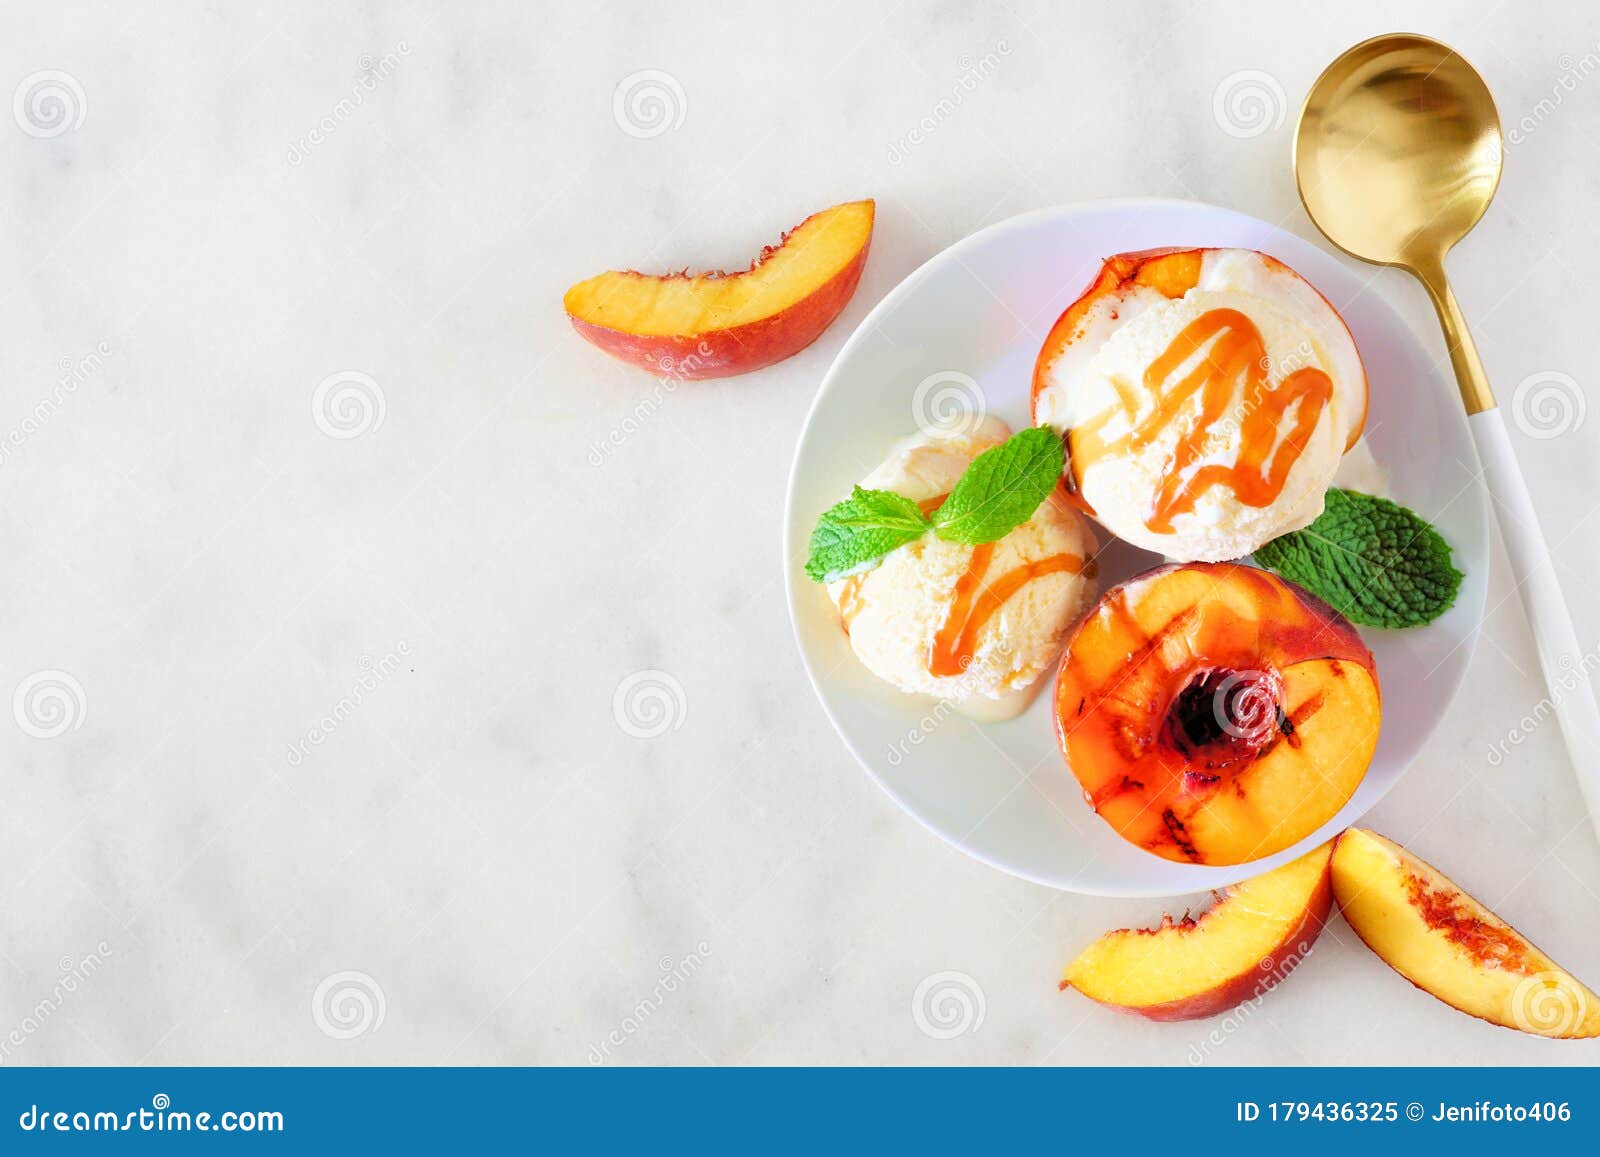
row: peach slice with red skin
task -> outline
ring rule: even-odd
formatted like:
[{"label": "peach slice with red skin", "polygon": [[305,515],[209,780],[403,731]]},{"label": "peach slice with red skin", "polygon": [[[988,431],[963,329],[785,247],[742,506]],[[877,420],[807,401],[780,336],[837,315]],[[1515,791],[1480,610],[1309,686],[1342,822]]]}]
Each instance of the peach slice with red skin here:
[{"label": "peach slice with red skin", "polygon": [[1332,862],[1332,887],[1344,919],[1379,957],[1419,988],[1454,1008],[1497,1025],[1552,1038],[1591,1038],[1600,1036],[1600,998],[1487,908],[1430,865],[1388,839],[1367,830],[1351,828],[1338,839]]},{"label": "peach slice with red skin", "polygon": [[1216,1015],[1268,992],[1309,954],[1324,925],[1332,904],[1330,862],[1333,846],[1330,842],[1283,866],[1225,889],[1212,907],[1197,918],[1165,919],[1157,930],[1123,929],[1107,933],[1084,950],[1066,969],[1061,984],[1103,1004],[1159,1021],[1198,1019]]},{"label": "peach slice with red skin", "polygon": [[[1175,301],[1202,284],[1206,259],[1215,249],[1164,248],[1123,253],[1106,259],[1089,287],[1059,316],[1047,337],[1036,360],[1031,389],[1032,412],[1035,424],[1050,424],[1042,413],[1041,396],[1062,378],[1071,379],[1075,366],[1086,365],[1111,334],[1138,311],[1164,299]],[[1367,409],[1367,381],[1347,325],[1325,297],[1289,266],[1267,254],[1256,253],[1262,278],[1293,299],[1302,310],[1313,313],[1348,345],[1359,381],[1350,384],[1358,393],[1357,404],[1347,407],[1346,450],[1361,438]],[[1073,463],[1074,431],[1062,430],[1067,440],[1069,489],[1076,495],[1082,479]]]},{"label": "peach slice with red skin", "polygon": [[1274,854],[1311,835],[1337,813],[1359,786],[1375,749],[1381,716],[1379,685],[1371,653],[1344,616],[1296,585],[1257,568],[1227,563],[1194,563],[1159,567],[1108,591],[1068,638],[1055,690],[1057,733],[1063,755],[1093,808],[1125,839],[1168,860],[1211,865],[1237,864]]},{"label": "peach slice with red skin", "polygon": [[763,252],[745,272],[655,276],[629,271],[604,273],[572,286],[564,296],[565,309],[577,333],[610,355],[653,374],[693,380],[730,376],[765,367],[795,354],[815,340],[840,313],[855,292],[866,261],[874,223],[875,202],[866,200],[841,204],[812,215]]}]

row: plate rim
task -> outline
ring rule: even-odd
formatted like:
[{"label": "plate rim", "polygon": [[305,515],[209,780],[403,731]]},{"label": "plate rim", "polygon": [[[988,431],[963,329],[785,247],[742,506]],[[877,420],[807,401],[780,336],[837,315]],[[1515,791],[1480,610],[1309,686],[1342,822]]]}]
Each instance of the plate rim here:
[{"label": "plate rim", "polygon": [[[1194,894],[1206,887],[1190,891],[1155,891],[1139,886],[1122,889],[1073,886],[997,859],[934,825],[878,772],[841,724],[821,686],[802,637],[797,599],[801,587],[795,579],[791,545],[795,540],[795,498],[801,458],[812,423],[842,363],[870,336],[875,320],[905,297],[933,263],[948,259],[992,235],[1087,208],[1135,211],[1156,207],[1187,209],[1220,214],[1293,236],[1342,263],[1350,258],[1326,250],[1316,242],[1292,233],[1283,226],[1228,207],[1190,199],[1142,196],[1093,198],[1027,210],[975,230],[934,253],[910,270],[873,305],[837,351],[818,384],[796,437],[785,487],[780,550],[785,598],[793,641],[814,696],[833,730],[865,775],[904,813],[947,846],[1005,875],[1069,894],[1116,898],[1163,898]],[[1462,647],[1465,652],[1461,677],[1456,680],[1439,716],[1430,724],[1426,742],[1431,742],[1443,717],[1458,699],[1482,634],[1483,622],[1480,614]],[[1488,525],[1488,495],[1479,469],[1473,487],[1477,518],[1483,524],[1486,562],[1493,549],[1493,535]],[[1266,857],[1236,865],[1216,866],[1236,883],[1261,873],[1251,867],[1272,858]],[[1412,766],[1409,761],[1362,814],[1368,814],[1391,793]],[[1385,301],[1402,327],[1421,343],[1410,322]],[[1230,886],[1219,882],[1211,888]]]}]

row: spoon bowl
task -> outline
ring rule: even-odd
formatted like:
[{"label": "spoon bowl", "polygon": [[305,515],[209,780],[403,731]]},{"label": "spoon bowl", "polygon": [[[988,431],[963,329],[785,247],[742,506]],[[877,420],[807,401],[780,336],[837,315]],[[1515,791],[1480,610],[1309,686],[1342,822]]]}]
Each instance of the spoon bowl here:
[{"label": "spoon bowl", "polygon": [[1439,264],[1445,253],[1479,221],[1492,199],[1499,181],[1502,154],[1500,124],[1493,98],[1481,76],[1460,56],[1440,42],[1411,34],[1370,39],[1346,51],[1321,74],[1305,102],[1295,140],[1294,164],[1300,196],[1314,222],[1335,245],[1361,260],[1420,271]]}]

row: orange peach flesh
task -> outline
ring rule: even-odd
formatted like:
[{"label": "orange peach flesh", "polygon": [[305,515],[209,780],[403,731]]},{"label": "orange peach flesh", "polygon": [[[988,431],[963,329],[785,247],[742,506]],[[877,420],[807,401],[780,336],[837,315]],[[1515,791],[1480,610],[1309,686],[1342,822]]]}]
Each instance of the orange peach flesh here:
[{"label": "orange peach flesh", "polygon": [[595,345],[641,368],[685,378],[713,377],[752,370],[789,356],[817,338],[853,295],[866,259],[876,210],[871,200],[842,204],[813,215],[785,236],[778,246],[767,248],[746,272],[656,276],[632,272],[607,272],[572,286],[563,303],[576,329]]},{"label": "orange peach flesh", "polygon": [[1506,923],[1430,865],[1375,832],[1352,828],[1339,837],[1332,862],[1333,891],[1346,921],[1378,956],[1416,986],[1457,1009],[1500,1026],[1549,1037],[1586,1038],[1600,1036],[1600,998]]},{"label": "orange peach flesh", "polygon": [[1124,838],[1166,859],[1212,865],[1236,864],[1276,853],[1310,835],[1335,815],[1360,784],[1376,746],[1381,710],[1373,659],[1352,625],[1318,599],[1268,572],[1234,564],[1192,564],[1157,569],[1109,591],[1069,638],[1057,683],[1057,730],[1063,755],[1094,809]]},{"label": "orange peach flesh", "polygon": [[1330,911],[1332,895],[1329,880],[1331,842],[1277,869],[1231,887],[1199,919],[1165,920],[1157,930],[1114,930],[1093,943],[1067,967],[1062,983],[1099,1002],[1158,1020],[1193,1019],[1215,1015],[1270,990],[1309,953]]}]

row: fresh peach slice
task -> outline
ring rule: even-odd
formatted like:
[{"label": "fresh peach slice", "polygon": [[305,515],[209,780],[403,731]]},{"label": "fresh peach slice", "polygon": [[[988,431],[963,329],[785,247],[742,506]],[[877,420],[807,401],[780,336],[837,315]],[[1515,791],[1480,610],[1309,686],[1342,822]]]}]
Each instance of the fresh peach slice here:
[{"label": "fresh peach slice", "polygon": [[1189,1020],[1215,1015],[1268,992],[1305,958],[1320,933],[1332,904],[1329,867],[1333,846],[1330,842],[1279,868],[1228,888],[1200,918],[1165,919],[1157,930],[1114,930],[1093,943],[1067,967],[1061,987],[1070,987],[1099,1002],[1157,1020]]},{"label": "fresh peach slice", "polygon": [[1533,1034],[1557,1038],[1590,1038],[1600,1036],[1600,998],[1516,931],[1437,870],[1388,839],[1367,830],[1351,828],[1338,839],[1332,863],[1333,892],[1346,921],[1378,956],[1413,984],[1452,1007],[1495,1024]]},{"label": "fresh peach slice", "polygon": [[1375,749],[1382,712],[1373,655],[1345,617],[1304,590],[1266,571],[1235,564],[1194,563],[1157,568],[1108,591],[1069,637],[1057,684],[1057,731],[1063,755],[1093,808],[1124,838],[1166,859],[1210,865],[1236,864],[1277,853],[1310,835],[1335,815],[1359,786]]},{"label": "fresh peach slice", "polygon": [[652,276],[636,272],[608,272],[574,285],[564,296],[565,309],[574,327],[588,341],[621,360],[655,374],[684,379],[704,379],[734,375],[767,366],[795,354],[816,339],[848,303],[861,277],[873,230],[875,202],[867,200],[842,204],[812,215],[761,254],[746,272]]}]

